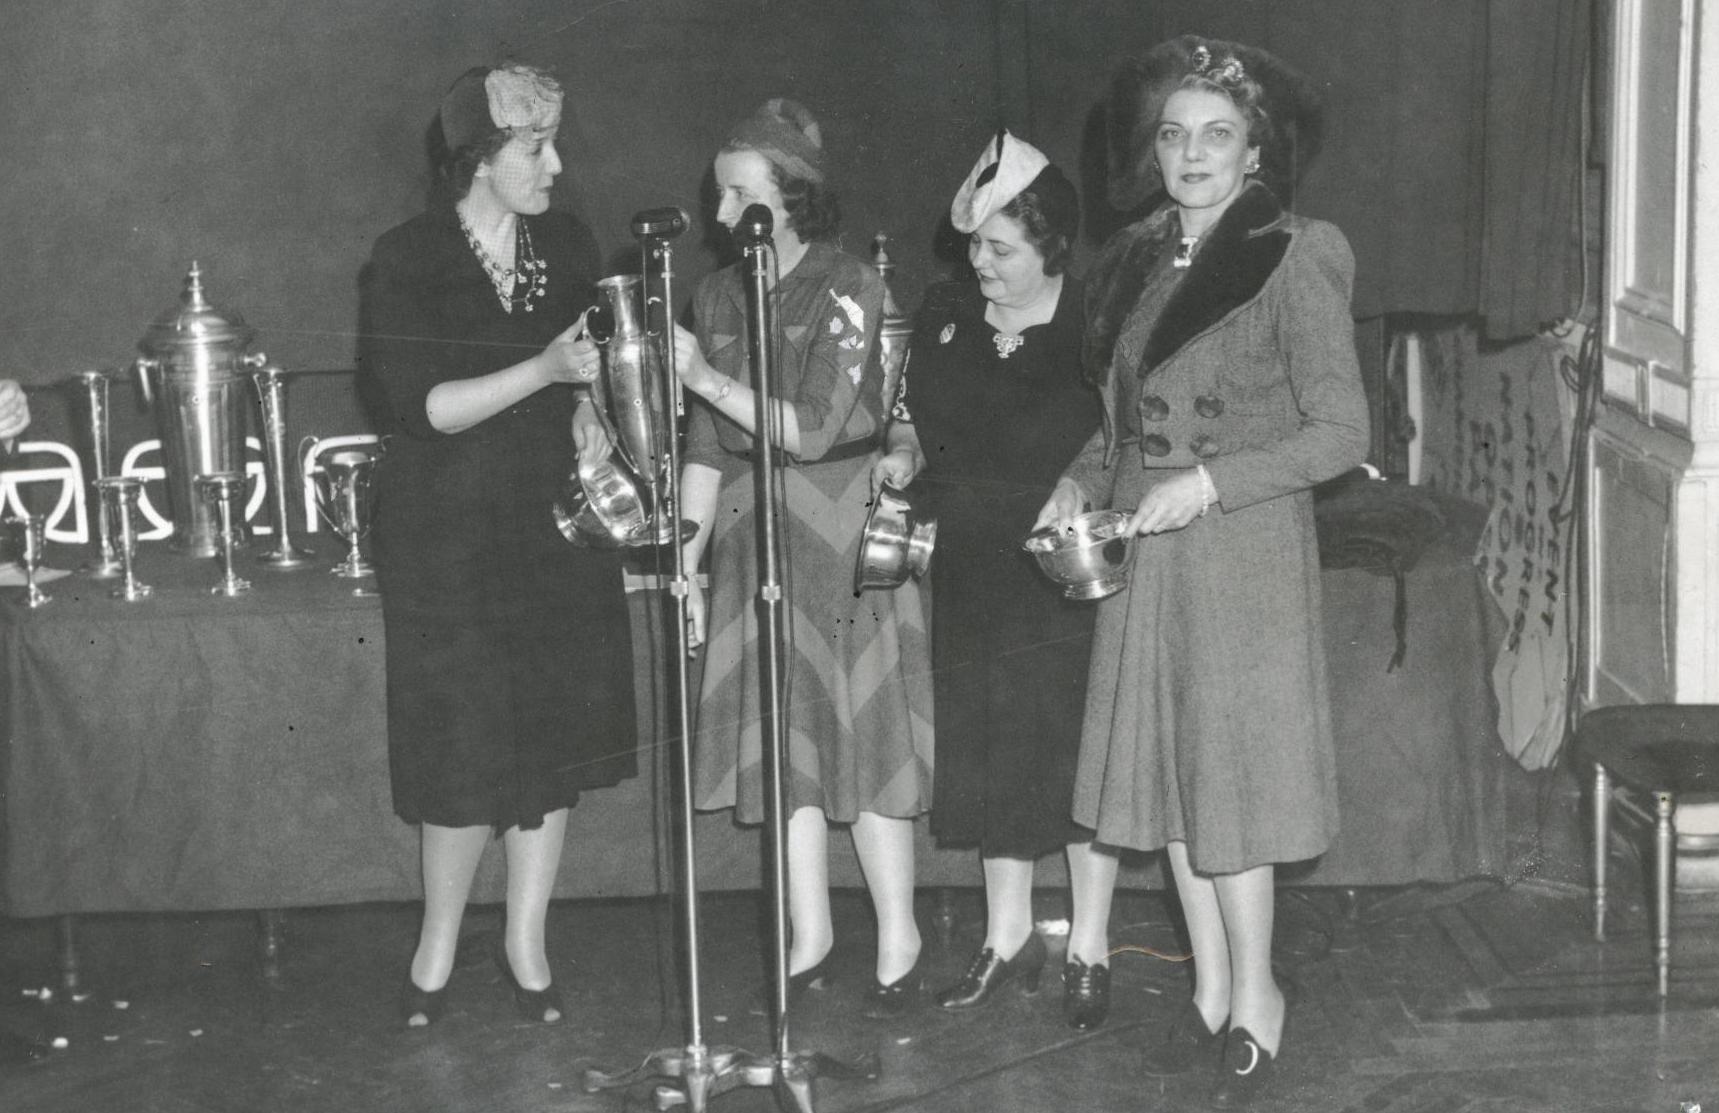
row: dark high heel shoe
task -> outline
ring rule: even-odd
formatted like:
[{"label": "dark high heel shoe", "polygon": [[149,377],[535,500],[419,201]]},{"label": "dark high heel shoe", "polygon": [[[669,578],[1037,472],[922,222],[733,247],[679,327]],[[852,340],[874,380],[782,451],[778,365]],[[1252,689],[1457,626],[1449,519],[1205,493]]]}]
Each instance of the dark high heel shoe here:
[{"label": "dark high heel shoe", "polygon": [[874,979],[869,988],[861,1011],[863,1016],[870,1019],[892,1019],[902,1016],[915,1005],[923,993],[924,981],[922,972],[923,956],[921,956],[907,973],[886,986]]},{"label": "dark high heel shoe", "polygon": [[[834,982],[831,969],[833,949],[812,966],[800,972],[790,974],[788,981],[788,1000],[790,1008],[798,1005],[807,990],[824,990]],[[749,1014],[757,1016],[768,1016],[773,1008],[773,997],[768,980],[756,990],[749,1005]]]},{"label": "dark high heel shoe", "polygon": [[1210,1095],[1210,1104],[1217,1109],[1241,1109],[1249,1106],[1269,1084],[1275,1072],[1277,1056],[1265,1051],[1246,1028],[1232,1028],[1225,1040],[1217,1080]]},{"label": "dark high heel shoe", "polygon": [[1227,1023],[1221,1024],[1216,1032],[1209,1031],[1197,1005],[1190,998],[1160,1040],[1147,1044],[1142,1058],[1143,1072],[1151,1077],[1165,1077],[1182,1074],[1201,1067],[1208,1067],[1217,1063],[1223,1046]]},{"label": "dark high heel shoe", "polygon": [[398,1009],[401,1022],[409,1029],[425,1028],[436,1022],[445,1011],[447,986],[431,991],[419,988],[408,973],[398,1001]]},{"label": "dark high heel shoe", "polygon": [[528,990],[519,983],[511,968],[504,946],[498,946],[495,951],[495,961],[504,983],[509,987],[518,1014],[523,1020],[546,1025],[559,1023],[566,1017],[566,1009],[560,989],[553,983],[539,990]]},{"label": "dark high heel shoe", "polygon": [[978,1007],[990,1000],[998,989],[1009,982],[1018,981],[1023,995],[1036,994],[1047,956],[1044,945],[1037,932],[1032,932],[1014,956],[1006,960],[999,958],[992,948],[982,948],[974,957],[962,977],[952,986],[937,994],[937,1004],[947,1010],[962,1010]]},{"label": "dark high heel shoe", "polygon": [[1065,1022],[1073,1029],[1085,1031],[1101,1026],[1107,1017],[1110,1006],[1110,969],[1108,964],[1087,964],[1077,959],[1066,961],[1063,972],[1064,995],[1062,1009]]}]

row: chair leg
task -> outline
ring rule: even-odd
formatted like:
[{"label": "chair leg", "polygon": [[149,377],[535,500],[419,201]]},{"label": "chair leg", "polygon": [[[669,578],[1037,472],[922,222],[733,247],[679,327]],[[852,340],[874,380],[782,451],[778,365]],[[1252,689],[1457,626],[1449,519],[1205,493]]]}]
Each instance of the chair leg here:
[{"label": "chair leg", "polygon": [[1658,993],[1663,999],[1668,993],[1670,955],[1672,894],[1674,879],[1675,834],[1673,823],[1673,795],[1669,793],[1655,793],[1656,815],[1655,846],[1655,955]]},{"label": "chair leg", "polygon": [[1593,897],[1594,939],[1600,943],[1605,940],[1607,854],[1609,845],[1610,780],[1608,771],[1604,765],[1596,763],[1592,798],[1593,854]]}]

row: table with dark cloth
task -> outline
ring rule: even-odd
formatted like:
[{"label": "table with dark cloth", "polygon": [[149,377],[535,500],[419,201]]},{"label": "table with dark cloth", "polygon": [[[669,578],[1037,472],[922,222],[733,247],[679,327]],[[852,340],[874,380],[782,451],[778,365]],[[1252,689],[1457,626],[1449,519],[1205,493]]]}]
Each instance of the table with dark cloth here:
[{"label": "table with dark cloth", "polygon": [[[0,763],[0,910],[13,917],[150,910],[264,909],[420,898],[416,831],[393,816],[387,783],[382,624],[378,599],[351,596],[352,583],[315,570],[277,575],[246,565],[256,590],[234,599],[209,596],[216,566],[145,544],[139,574],[157,590],[149,601],[126,605],[107,598],[110,585],[74,575],[48,585],[56,601],[31,612],[18,589],[0,589],[0,643],[5,659]],[[1395,646],[1392,579],[1359,569],[1326,570],[1326,638],[1331,664],[1343,830],[1329,854],[1285,874],[1299,883],[1352,886],[1451,881],[1505,870],[1505,780],[1515,770],[1494,737],[1495,705],[1487,681],[1498,625],[1467,555],[1472,539],[1446,538],[1425,553],[1408,578],[1407,657],[1400,669],[1385,671]],[[586,794],[573,812],[557,894],[568,898],[643,895],[674,888],[674,872],[662,832],[670,810],[651,726],[645,726],[638,779]],[[717,813],[698,820],[701,889],[751,888],[759,884],[758,836]],[[631,599],[643,724],[663,702],[662,630],[654,592],[639,591]],[[973,852],[936,850],[918,823],[919,877],[923,885],[978,885],[982,878]],[[832,840],[832,882],[862,883],[846,839]],[[488,854],[473,899],[492,901],[502,896],[500,854]],[[1158,884],[1149,859],[1124,868],[1123,884]],[[1061,879],[1057,855],[1049,857],[1040,881]],[[318,554],[333,562],[338,544],[322,534]],[[78,557],[49,551],[50,562],[66,566]]]}]

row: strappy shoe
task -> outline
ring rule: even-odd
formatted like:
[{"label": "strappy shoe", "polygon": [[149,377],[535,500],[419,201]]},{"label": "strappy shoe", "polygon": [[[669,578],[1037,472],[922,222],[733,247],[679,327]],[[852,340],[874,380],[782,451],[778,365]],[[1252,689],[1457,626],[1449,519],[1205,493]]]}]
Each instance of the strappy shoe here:
[{"label": "strappy shoe", "polygon": [[1166,1077],[1216,1065],[1222,1050],[1227,1023],[1221,1024],[1217,1032],[1210,1032],[1197,1005],[1189,999],[1161,1039],[1146,1046],[1142,1058],[1142,1067],[1145,1074],[1155,1077]]},{"label": "strappy shoe", "polygon": [[1001,987],[1011,982],[1018,982],[1023,995],[1036,994],[1047,956],[1044,944],[1034,931],[1013,957],[1005,960],[999,957],[993,948],[986,947],[976,953],[961,978],[952,986],[937,994],[937,1003],[944,1009],[954,1011],[976,1008],[990,1001]]}]

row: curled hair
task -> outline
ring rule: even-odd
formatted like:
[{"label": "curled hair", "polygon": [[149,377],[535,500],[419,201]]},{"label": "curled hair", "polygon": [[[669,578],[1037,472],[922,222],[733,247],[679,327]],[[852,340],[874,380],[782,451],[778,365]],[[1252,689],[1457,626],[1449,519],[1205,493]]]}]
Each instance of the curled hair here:
[{"label": "curled hair", "polygon": [[1157,128],[1166,101],[1177,89],[1190,88],[1219,93],[1234,102],[1248,126],[1248,145],[1260,151],[1259,178],[1286,200],[1292,199],[1294,186],[1320,146],[1323,128],[1322,103],[1317,91],[1305,77],[1266,51],[1246,45],[1188,35],[1162,43],[1143,55],[1124,61],[1113,77],[1107,111],[1110,206],[1121,211],[1131,211],[1162,190],[1154,155]]},{"label": "curled hair", "polygon": [[432,203],[439,207],[451,207],[466,196],[470,189],[478,167],[499,153],[513,137],[508,131],[497,129],[479,141],[449,151],[439,123],[432,123],[428,135],[429,156],[434,177],[431,193]]},{"label": "curled hair", "polygon": [[1015,220],[1020,226],[1026,239],[1044,259],[1044,275],[1054,276],[1064,272],[1072,258],[1079,225],[1079,208],[1078,191],[1055,165],[1047,167],[1024,189],[999,210],[1001,214]]},{"label": "curled hair", "polygon": [[839,230],[841,217],[840,206],[834,191],[826,185],[791,176],[773,161],[769,165],[772,178],[781,193],[788,226],[804,243],[830,238]]}]

